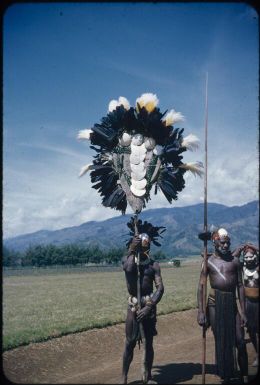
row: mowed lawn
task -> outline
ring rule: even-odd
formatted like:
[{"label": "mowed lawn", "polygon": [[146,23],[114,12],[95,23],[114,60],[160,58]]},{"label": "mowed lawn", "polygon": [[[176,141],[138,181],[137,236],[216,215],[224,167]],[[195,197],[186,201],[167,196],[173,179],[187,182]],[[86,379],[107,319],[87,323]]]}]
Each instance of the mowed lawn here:
[{"label": "mowed lawn", "polygon": [[[123,271],[84,272],[67,273],[8,276],[3,276],[3,349],[7,350],[31,342],[43,341],[48,338],[85,330],[95,327],[103,327],[124,321],[126,313],[128,295]],[[196,307],[196,294],[200,269],[200,259],[191,262],[183,263],[181,267],[162,267],[162,275],[165,288],[164,296],[158,306],[158,315],[192,308]]]}]

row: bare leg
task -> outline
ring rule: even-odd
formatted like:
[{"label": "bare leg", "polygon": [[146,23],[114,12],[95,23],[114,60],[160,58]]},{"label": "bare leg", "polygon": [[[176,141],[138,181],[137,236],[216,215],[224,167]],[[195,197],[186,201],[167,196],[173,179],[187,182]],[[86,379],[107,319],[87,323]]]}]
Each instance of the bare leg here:
[{"label": "bare leg", "polygon": [[130,342],[126,340],[125,345],[125,350],[123,356],[123,361],[122,378],[122,382],[123,384],[127,384],[127,376],[131,362],[132,362],[133,358],[134,349],[136,344],[136,341],[134,341]]},{"label": "bare leg", "polygon": [[248,330],[248,333],[251,341],[254,347],[256,352],[257,352],[257,338],[256,333],[251,331],[252,330]]},{"label": "bare leg", "polygon": [[123,356],[122,378],[122,384],[127,384],[127,377],[130,365],[133,359],[134,349],[136,345],[136,339],[133,338],[133,334],[135,322],[135,315],[128,307],[127,311],[127,315],[125,327],[126,339],[125,344],[125,348]]},{"label": "bare leg", "polygon": [[241,327],[241,318],[239,313],[237,311],[236,320],[236,344],[238,352],[238,364],[240,369],[241,377],[243,377],[244,382],[247,382],[248,370],[248,358],[244,336],[244,328]]},{"label": "bare leg", "polygon": [[256,356],[254,361],[252,365],[253,366],[258,366],[258,359],[259,345],[258,334],[254,332],[250,332],[249,330],[249,335],[256,352]]},{"label": "bare leg", "polygon": [[152,337],[146,340],[146,362],[147,374],[147,378],[149,381],[152,377],[151,372],[152,372],[152,368],[154,356],[153,341],[153,337]]},{"label": "bare leg", "polygon": [[145,335],[145,341],[143,359],[143,369],[142,378],[144,383],[150,382],[148,381],[152,379],[152,367],[154,358],[153,339],[153,332],[154,328],[153,321],[149,320],[150,319],[145,319],[143,322],[144,329]]}]

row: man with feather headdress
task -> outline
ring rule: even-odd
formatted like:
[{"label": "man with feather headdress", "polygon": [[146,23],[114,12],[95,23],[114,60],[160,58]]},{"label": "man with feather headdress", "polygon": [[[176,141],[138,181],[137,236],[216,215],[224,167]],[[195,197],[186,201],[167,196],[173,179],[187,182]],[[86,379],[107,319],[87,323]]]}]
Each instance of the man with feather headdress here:
[{"label": "man with feather headdress", "polygon": [[[128,243],[128,254],[123,258],[122,262],[129,294],[125,331],[126,335],[125,348],[123,358],[122,383],[126,384],[128,371],[133,358],[134,349],[138,340],[143,338],[144,348],[142,374],[142,379],[144,383],[156,383],[152,381],[152,368],[154,356],[153,341],[153,337],[157,335],[156,324],[156,306],[162,298],[164,290],[159,263],[153,260],[150,255],[150,245],[152,240],[155,245],[160,245],[156,240],[157,236],[164,231],[164,227],[153,227],[150,223],[139,220],[138,227],[139,235],[135,235]],[[137,292],[138,278],[140,282],[141,308],[138,303]],[[134,217],[128,224],[128,226],[132,231],[132,236],[134,233]],[[139,252],[139,266],[137,266],[137,255]],[[153,284],[155,284],[156,291],[153,293]],[[140,272],[140,277],[138,277],[138,268]],[[144,334],[142,335],[142,329]]]},{"label": "man with feather headdress", "polygon": [[[136,99],[135,106],[131,106],[128,100],[121,95],[118,100],[111,100],[108,106],[108,113],[90,129],[81,130],[78,135],[78,139],[87,140],[91,143],[90,148],[95,151],[94,160],[82,167],[79,176],[83,176],[90,171],[92,187],[97,190],[101,197],[103,206],[121,211],[124,215],[129,205],[135,215],[139,215],[151,198],[152,188],[155,196],[160,190],[170,204],[178,199],[178,194],[185,188],[185,181],[184,176],[187,171],[198,177],[203,174],[203,164],[199,161],[187,163],[183,161],[183,155],[187,150],[194,151],[199,147],[199,140],[193,133],[183,137],[184,128],[175,127],[176,123],[184,120],[184,116],[173,109],[162,112],[158,106],[159,100],[155,94],[145,93]],[[143,381],[151,381],[151,371],[153,360],[153,337],[156,333],[155,324],[156,305],[164,292],[159,265],[150,258],[149,253],[151,240],[156,245],[155,239],[159,234],[159,228],[155,228],[150,224],[143,225],[138,221],[138,232],[142,237],[135,236],[129,248],[129,253],[125,258],[123,264],[130,296],[126,324],[126,343],[123,362],[123,382],[126,383],[128,370],[133,357],[133,351],[137,340],[140,340],[138,333],[142,333],[145,347]],[[141,304],[140,297],[137,302],[137,274],[141,275],[141,290],[145,301]],[[153,287],[155,282],[156,291],[152,295]],[[138,255],[138,267],[135,259]]]}]

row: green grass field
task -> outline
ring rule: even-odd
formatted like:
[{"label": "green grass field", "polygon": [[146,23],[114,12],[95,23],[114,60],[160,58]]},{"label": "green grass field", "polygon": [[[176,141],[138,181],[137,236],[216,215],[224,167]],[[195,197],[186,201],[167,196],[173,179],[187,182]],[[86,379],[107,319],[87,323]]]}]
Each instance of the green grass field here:
[{"label": "green grass field", "polygon": [[[128,295],[123,271],[91,272],[71,272],[69,273],[26,275],[3,276],[3,351],[32,342],[42,341],[53,337],[75,332],[86,330],[96,327],[103,327],[124,321],[125,319]],[[161,301],[158,305],[158,315],[192,308],[196,307],[196,293],[200,268],[200,259],[184,263],[178,268],[162,266],[162,275],[165,288],[165,293]]]}]

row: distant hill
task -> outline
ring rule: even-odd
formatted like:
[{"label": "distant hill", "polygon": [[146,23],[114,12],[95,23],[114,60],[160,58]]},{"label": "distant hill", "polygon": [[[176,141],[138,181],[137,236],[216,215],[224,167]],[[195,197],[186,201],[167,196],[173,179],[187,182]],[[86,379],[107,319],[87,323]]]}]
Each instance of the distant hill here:
[{"label": "distant hill", "polygon": [[[62,245],[70,243],[75,243],[83,245],[98,245],[103,249],[107,249],[113,247],[123,247],[126,241],[129,237],[126,223],[130,220],[130,215],[120,216],[103,221],[92,221],[84,223],[80,226],[76,226],[53,231],[42,230],[36,232],[15,237],[4,240],[4,244],[7,248],[15,250],[23,251],[31,245],[42,244],[49,244]],[[166,230],[162,240],[161,238],[162,248],[153,247],[152,250],[160,250],[171,256],[182,256],[200,253],[203,246],[203,244],[198,238],[197,234],[203,230],[203,203],[184,207],[152,209],[142,212],[140,216],[141,220],[146,220],[157,226],[165,226]],[[213,203],[208,203],[208,228],[211,224],[225,228],[230,232],[232,244],[230,248],[234,248],[240,244],[246,242],[258,244],[259,220],[259,204],[257,200],[240,206],[228,207],[224,205]]]}]

